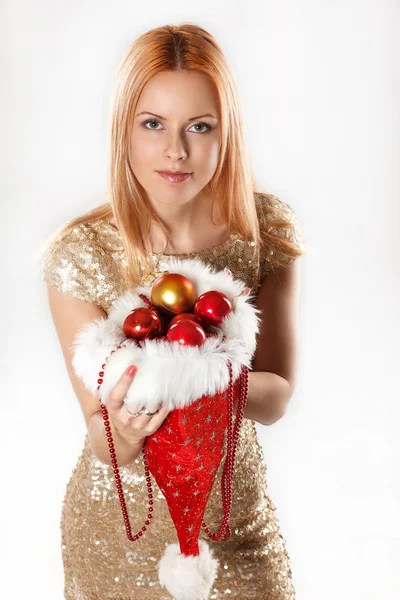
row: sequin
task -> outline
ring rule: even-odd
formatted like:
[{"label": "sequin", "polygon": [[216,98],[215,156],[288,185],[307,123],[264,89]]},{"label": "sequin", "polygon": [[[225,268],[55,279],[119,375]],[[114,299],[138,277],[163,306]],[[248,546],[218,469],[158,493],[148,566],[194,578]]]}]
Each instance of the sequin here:
[{"label": "sequin", "polygon": [[[60,519],[62,555],[64,570],[64,597],[68,600],[171,600],[171,596],[159,585],[157,567],[167,545],[178,540],[163,494],[152,477],[155,516],[144,535],[136,542],[130,542],[127,538],[112,468],[94,456],[86,433],[82,450],[66,488]],[[200,535],[213,549],[220,566],[210,594],[210,600],[233,598],[243,600],[291,600],[295,598],[290,560],[274,505],[268,493],[266,474],[267,468],[254,420],[244,419],[238,442],[233,488],[230,539],[217,542],[210,539],[202,528]],[[118,230],[108,223],[97,222],[79,226],[54,244],[48,253],[44,268],[43,278],[49,286],[99,306],[107,313],[117,297],[124,293],[123,250]],[[261,255],[259,264],[253,264],[251,257],[254,243],[241,240],[232,234],[226,242],[213,248],[181,256],[198,256],[219,270],[228,267],[234,276],[240,278],[255,292],[261,280],[272,268],[267,253]],[[131,464],[119,468],[132,529],[138,531],[147,517],[147,492],[142,454]],[[213,485],[204,518],[211,531],[217,531],[222,523],[221,486],[222,460]],[[264,204],[276,203],[283,207],[292,225],[288,236],[299,241],[299,231],[292,208],[273,195],[255,194],[261,228],[269,224],[263,212]],[[162,268],[167,255],[152,254],[154,267]]]}]

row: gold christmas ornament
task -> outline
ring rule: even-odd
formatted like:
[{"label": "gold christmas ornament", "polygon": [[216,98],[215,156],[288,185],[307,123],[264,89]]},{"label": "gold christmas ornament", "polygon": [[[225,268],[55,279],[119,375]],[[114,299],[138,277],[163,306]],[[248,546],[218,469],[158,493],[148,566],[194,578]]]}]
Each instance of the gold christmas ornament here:
[{"label": "gold christmas ornament", "polygon": [[189,279],[182,275],[177,273],[168,273],[157,278],[153,284],[151,294],[151,302],[161,313],[168,317],[172,317],[178,314],[191,312],[194,306],[197,296],[195,286]]}]

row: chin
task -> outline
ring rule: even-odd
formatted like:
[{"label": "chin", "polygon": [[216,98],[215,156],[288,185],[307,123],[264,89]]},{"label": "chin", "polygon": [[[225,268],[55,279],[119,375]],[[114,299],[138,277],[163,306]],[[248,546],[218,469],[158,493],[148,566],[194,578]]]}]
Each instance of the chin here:
[{"label": "chin", "polygon": [[169,189],[167,185],[165,186],[157,187],[157,190],[153,190],[149,187],[147,192],[149,197],[158,203],[176,205],[183,205],[192,201],[202,190],[200,189],[192,191],[187,189],[185,191],[182,186],[179,191],[179,184],[177,185],[177,189],[173,189],[173,183]]},{"label": "chin", "polygon": [[162,194],[153,195],[152,197],[157,203],[173,205],[183,205],[192,201],[194,196],[183,195],[175,194],[170,197],[166,194]]}]

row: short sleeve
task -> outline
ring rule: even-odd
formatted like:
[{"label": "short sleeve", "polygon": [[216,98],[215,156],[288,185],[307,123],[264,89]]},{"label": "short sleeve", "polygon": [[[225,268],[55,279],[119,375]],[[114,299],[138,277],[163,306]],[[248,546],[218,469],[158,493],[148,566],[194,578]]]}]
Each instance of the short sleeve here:
[{"label": "short sleeve", "polygon": [[63,293],[71,295],[84,301],[102,306],[102,300],[104,293],[104,275],[102,271],[102,260],[101,251],[83,226],[79,225],[65,235],[53,242],[47,252],[43,269],[43,279],[49,287],[55,288]]},{"label": "short sleeve", "polygon": [[[299,222],[294,210],[290,205],[272,194],[260,194],[258,198],[257,209],[260,226],[260,230],[266,230],[283,239],[285,238],[301,247],[303,246],[303,242]],[[274,250],[265,250],[262,255],[261,260],[261,278],[267,274],[273,267],[274,264],[273,257],[285,265],[288,265],[299,257],[290,255],[279,249],[275,248]],[[266,208],[268,206],[274,206],[279,209],[279,218],[284,220],[288,227],[273,227],[271,224],[272,215],[270,209]]]}]

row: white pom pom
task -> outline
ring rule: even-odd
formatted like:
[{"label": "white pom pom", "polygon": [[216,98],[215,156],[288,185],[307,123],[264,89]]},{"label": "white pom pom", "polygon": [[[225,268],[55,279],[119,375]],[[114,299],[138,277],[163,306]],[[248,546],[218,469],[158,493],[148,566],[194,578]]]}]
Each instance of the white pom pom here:
[{"label": "white pom pom", "polygon": [[165,587],[175,600],[207,600],[217,572],[219,561],[213,557],[213,551],[204,540],[199,539],[199,546],[200,554],[196,556],[186,556],[181,554],[179,544],[170,544],[167,548],[159,564],[159,581],[162,587]]}]

